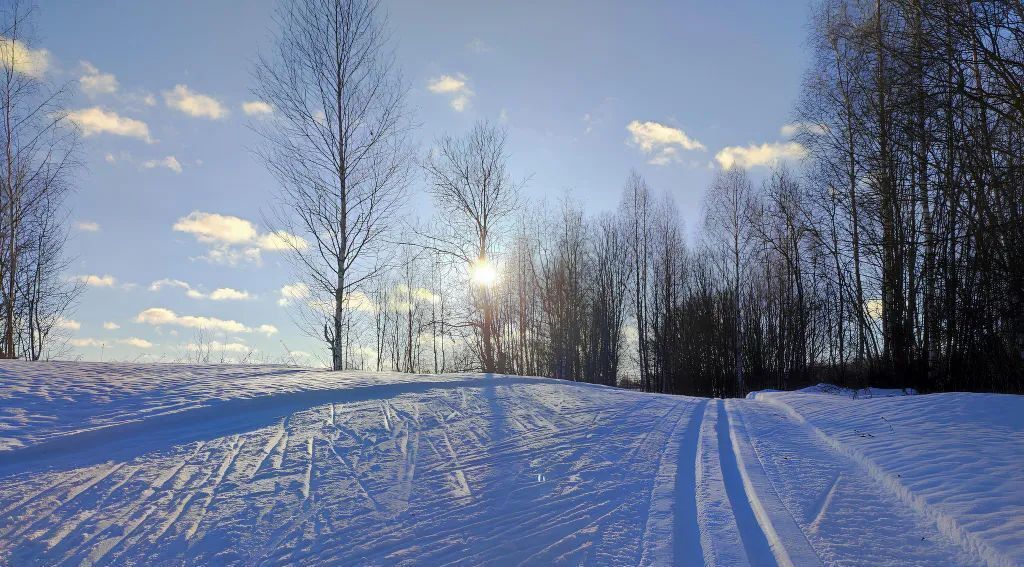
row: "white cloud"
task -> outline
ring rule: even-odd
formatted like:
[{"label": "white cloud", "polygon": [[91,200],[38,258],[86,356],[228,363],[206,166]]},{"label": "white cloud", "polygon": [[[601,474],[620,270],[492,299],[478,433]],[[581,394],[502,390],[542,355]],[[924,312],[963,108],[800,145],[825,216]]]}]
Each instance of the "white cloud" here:
[{"label": "white cloud", "polygon": [[196,299],[210,299],[214,301],[239,300],[246,300],[254,298],[249,292],[242,290],[237,290],[230,288],[219,288],[207,295],[192,286],[187,282],[175,279],[161,279],[151,283],[149,287],[149,291],[159,291],[165,287],[174,287],[186,290],[186,295],[191,298]]},{"label": "white cloud", "polygon": [[345,294],[343,306],[346,309],[367,312],[374,312],[379,308],[371,298],[361,291],[354,291]]},{"label": "white cloud", "polygon": [[[137,348],[148,349],[157,345],[145,339],[134,337],[129,338],[117,339],[111,342],[123,345],[131,346]],[[76,347],[95,347],[97,348],[106,346],[109,342],[91,338],[73,338],[69,340],[70,344]]]},{"label": "white cloud", "polygon": [[195,289],[185,281],[173,279],[161,279],[150,284],[149,289],[151,291],[159,291],[165,287],[177,287],[185,290],[188,297],[195,299],[204,299],[205,295],[200,291]]},{"label": "white cloud", "polygon": [[217,245],[208,249],[206,253],[197,257],[212,264],[216,264],[230,266],[236,266],[242,264],[247,264],[262,265],[262,250],[256,247],[236,247],[228,245]]},{"label": "white cloud", "polygon": [[75,277],[75,279],[89,286],[96,287],[111,287],[116,284],[116,280],[113,276],[107,275],[100,276],[98,275],[81,275]]},{"label": "white cloud", "polygon": [[[631,135],[631,142],[639,147],[643,152],[652,156],[648,163],[655,165],[666,165],[675,161],[679,161],[679,149],[690,150],[706,150],[705,145],[688,136],[683,130],[652,121],[642,122],[635,120],[627,124],[627,129]],[[585,122],[589,123],[589,119],[585,116]]]},{"label": "white cloud", "polygon": [[181,280],[171,279],[162,279],[152,282],[148,289],[151,291],[158,291],[165,287],[179,287],[187,290],[192,288],[188,283]]},{"label": "white cloud", "polygon": [[80,231],[85,232],[96,232],[100,231],[100,226],[98,223],[91,221],[80,221],[75,223],[75,228]]},{"label": "white cloud", "polygon": [[237,290],[230,288],[218,288],[209,294],[209,299],[216,301],[224,301],[247,300],[252,299],[252,295],[248,292],[243,290]]},{"label": "white cloud", "polygon": [[458,112],[462,112],[468,105],[475,93],[468,87],[468,79],[463,73],[458,73],[454,75],[442,75],[429,81],[427,87],[430,92],[450,96],[450,106]]},{"label": "white cloud", "polygon": [[657,154],[648,161],[649,164],[654,165],[667,165],[680,159],[679,156],[677,147],[664,147]]},{"label": "white cloud", "polygon": [[213,317],[183,315],[179,316],[174,311],[164,308],[149,308],[139,313],[136,318],[136,322],[158,326],[167,325],[232,333],[251,333],[253,329],[234,320],[225,320]]},{"label": "white cloud", "polygon": [[242,109],[245,114],[249,116],[255,116],[268,115],[273,112],[273,107],[269,104],[265,102],[257,100],[258,101],[247,101],[242,103]]},{"label": "white cloud", "polygon": [[428,88],[431,92],[441,94],[459,93],[464,92],[467,88],[466,77],[460,73],[455,76],[449,75],[443,75],[437,78],[431,80],[428,84]]},{"label": "white cloud", "polygon": [[[377,311],[379,307],[371,298],[361,291],[353,291],[345,294],[344,298],[343,309],[353,311],[372,313]],[[311,298],[307,299],[306,304],[308,307],[328,317],[333,316],[335,305],[333,297],[329,298]],[[392,302],[390,307],[395,310],[402,310],[394,306],[398,303]]]},{"label": "white cloud", "polygon": [[173,230],[192,234],[202,243],[216,243],[239,244],[250,242],[256,239],[258,234],[255,226],[249,221],[238,217],[198,211],[194,211],[188,215],[178,220],[173,226]]},{"label": "white cloud", "polygon": [[[308,286],[302,282],[283,286],[279,291],[278,305],[287,306],[299,301],[304,301],[306,307],[328,316],[332,315],[335,307],[333,297],[329,299],[312,297]],[[379,307],[371,298],[361,291],[353,291],[345,294],[343,309],[371,313],[377,311]],[[414,292],[415,301],[426,300],[417,288]]]},{"label": "white cloud", "polygon": [[101,94],[110,94],[114,93],[118,90],[119,84],[116,78],[113,74],[100,72],[99,69],[87,61],[81,61],[81,65],[83,72],[79,79],[80,88],[87,96],[94,97]]},{"label": "white cloud", "polygon": [[450,106],[458,112],[462,112],[469,104],[469,97],[466,95],[460,95],[450,100]]},{"label": "white cloud", "polygon": [[219,341],[212,341],[205,344],[190,343],[183,345],[183,348],[190,350],[207,350],[215,352],[229,352],[246,353],[255,351],[257,349],[239,342],[224,343]]},{"label": "white cloud", "polygon": [[116,330],[120,328],[120,325],[114,322],[104,322],[102,326],[106,330]]},{"label": "white cloud", "polygon": [[278,333],[278,330],[274,325],[264,324],[259,326],[255,331],[267,335],[268,337]]},{"label": "white cloud", "polygon": [[235,265],[241,262],[261,263],[261,251],[279,251],[293,248],[304,249],[309,245],[303,238],[283,231],[260,234],[253,222],[238,217],[198,211],[194,211],[188,215],[179,219],[173,226],[173,230],[192,234],[200,242],[211,246],[203,258],[212,263]]},{"label": "white cloud", "polygon": [[[439,303],[442,298],[425,288],[412,288],[403,284],[395,286],[390,307],[392,311],[406,311],[415,304],[424,303]],[[373,302],[365,295],[355,291],[349,298],[350,301],[354,301],[356,305],[367,303],[373,306]],[[354,297],[354,294],[359,294],[362,298]],[[375,306],[369,310],[376,310]],[[368,310],[365,308],[359,310]]]},{"label": "white cloud", "polygon": [[227,116],[228,111],[221,102],[210,96],[193,91],[183,84],[178,84],[171,90],[162,92],[166,106],[179,110],[191,116],[216,120]]},{"label": "white cloud", "polygon": [[61,318],[56,322],[56,326],[61,329],[70,330],[78,330],[81,328],[81,324],[77,321],[71,319]]},{"label": "white cloud", "polygon": [[797,142],[775,142],[743,147],[739,146],[733,146],[724,148],[715,155],[716,160],[725,170],[737,166],[748,169],[757,166],[771,166],[782,160],[793,159],[800,159],[806,156],[806,149]]},{"label": "white cloud", "polygon": [[296,249],[303,250],[309,245],[303,238],[280,230],[258,236],[256,242],[260,249],[270,251],[275,251]]},{"label": "white cloud", "polygon": [[20,41],[0,36],[0,64],[5,68],[9,68],[16,72],[38,78],[43,76],[48,70],[50,66],[50,55],[47,49],[32,49]]},{"label": "white cloud", "polygon": [[791,138],[800,133],[804,132],[815,135],[822,135],[827,133],[828,129],[826,125],[807,122],[791,122],[780,127],[780,134],[784,137]]},{"label": "white cloud", "polygon": [[[440,296],[425,288],[411,288],[404,284],[400,284],[395,287],[391,302],[388,306],[392,311],[401,312],[409,310],[414,304],[425,303],[440,303]],[[351,304],[346,306],[353,309],[365,311],[375,311],[377,307],[370,298],[359,292],[355,292],[348,297]]]},{"label": "white cloud", "polygon": [[142,168],[149,169],[160,167],[166,168],[179,174],[182,173],[182,167],[178,160],[173,156],[166,156],[165,158],[159,159],[152,159],[147,161],[142,164]]},{"label": "white cloud", "polygon": [[147,124],[139,120],[120,116],[112,111],[107,111],[99,107],[92,107],[69,112],[67,118],[82,130],[83,134],[87,137],[104,133],[141,139],[149,143],[153,143]]},{"label": "white cloud", "polygon": [[279,291],[280,297],[278,300],[278,304],[282,306],[288,306],[293,300],[300,299],[304,299],[308,297],[311,292],[305,283],[285,284]]}]

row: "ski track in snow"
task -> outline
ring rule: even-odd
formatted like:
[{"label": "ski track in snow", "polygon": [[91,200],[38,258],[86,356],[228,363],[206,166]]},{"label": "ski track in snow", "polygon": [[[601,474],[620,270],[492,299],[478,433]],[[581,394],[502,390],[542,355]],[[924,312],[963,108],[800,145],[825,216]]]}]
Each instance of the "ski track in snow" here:
[{"label": "ski track in snow", "polygon": [[[983,437],[981,423],[967,434],[999,468],[1001,478],[989,478],[978,463],[956,461],[958,474],[982,475],[978,483],[947,487],[931,461],[907,459],[924,451],[913,444],[950,437],[920,405],[923,396],[867,401],[823,394],[761,394],[750,400],[715,400],[647,394],[547,379],[473,375],[427,376],[351,374],[278,368],[2,362],[0,376],[0,565],[93,565],[476,564],[719,565],[1000,565],[1021,563],[1024,508],[1020,463],[1024,455],[1021,420],[992,418],[983,425],[997,428],[1001,439]],[[991,396],[1008,411],[1024,411],[1021,403]],[[971,493],[977,487],[999,487],[1001,494]],[[935,459],[953,460],[957,453],[946,448]]]}]

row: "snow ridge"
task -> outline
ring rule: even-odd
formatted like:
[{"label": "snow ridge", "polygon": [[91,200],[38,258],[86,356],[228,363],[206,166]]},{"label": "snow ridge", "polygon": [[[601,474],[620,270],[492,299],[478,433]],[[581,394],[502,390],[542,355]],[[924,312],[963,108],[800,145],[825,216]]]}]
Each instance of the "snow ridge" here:
[{"label": "snow ridge", "polygon": [[1017,563],[1004,555],[973,533],[963,528],[956,518],[946,513],[909,489],[898,477],[888,472],[859,450],[826,433],[811,423],[793,407],[769,393],[758,393],[754,399],[769,403],[787,413],[795,420],[811,430],[835,451],[859,464],[876,481],[884,486],[903,502],[935,523],[941,533],[959,545],[966,551],[991,567],[1013,567]]}]

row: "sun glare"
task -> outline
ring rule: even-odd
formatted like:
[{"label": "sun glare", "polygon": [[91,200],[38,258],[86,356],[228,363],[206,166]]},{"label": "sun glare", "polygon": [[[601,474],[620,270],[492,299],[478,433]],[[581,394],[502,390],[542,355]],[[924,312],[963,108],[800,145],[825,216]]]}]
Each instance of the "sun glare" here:
[{"label": "sun glare", "polygon": [[472,283],[477,286],[488,288],[494,286],[498,279],[498,274],[494,265],[485,258],[479,258],[470,268],[470,274]]}]

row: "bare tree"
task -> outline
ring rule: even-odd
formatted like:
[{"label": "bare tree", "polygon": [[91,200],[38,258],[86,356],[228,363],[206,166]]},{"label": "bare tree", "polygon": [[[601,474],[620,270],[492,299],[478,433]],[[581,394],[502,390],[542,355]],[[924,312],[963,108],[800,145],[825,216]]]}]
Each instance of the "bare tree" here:
[{"label": "bare tree", "polygon": [[67,218],[55,210],[56,205],[51,198],[46,198],[32,210],[25,224],[27,235],[18,280],[20,299],[18,334],[19,356],[31,360],[49,359],[64,354],[67,345],[60,332],[67,313],[74,307],[86,285],[80,280],[63,277],[71,261],[62,254],[67,237],[65,227]]},{"label": "bare tree", "polygon": [[298,271],[314,297],[311,317],[320,327],[306,329],[321,336],[330,348],[333,369],[346,369],[346,312],[350,294],[365,281],[380,272],[386,260],[380,253],[387,242],[385,237],[405,200],[411,152],[406,139],[411,126],[404,104],[406,90],[393,66],[383,14],[376,0],[299,0],[280,4],[276,17],[279,28],[273,52],[260,58],[254,72],[255,94],[273,107],[273,118],[254,126],[267,143],[259,153],[280,184],[276,205],[267,222],[291,253]]},{"label": "bare tree", "polygon": [[705,226],[715,245],[721,247],[722,273],[732,285],[733,318],[735,323],[734,336],[734,366],[737,392],[744,390],[744,382],[742,346],[743,342],[743,294],[742,286],[751,243],[753,229],[751,219],[753,200],[751,184],[744,170],[736,166],[718,174],[710,188],[707,196]]},{"label": "bare tree", "polygon": [[60,279],[67,262],[63,256],[65,211],[63,202],[71,189],[70,176],[76,165],[77,132],[67,120],[67,113],[61,104],[65,91],[48,83],[33,51],[32,34],[34,6],[14,0],[0,9],[0,141],[3,149],[0,158],[0,288],[3,328],[0,343],[0,358],[28,357],[34,360],[48,355],[56,326],[73,306],[81,287]]},{"label": "bare tree", "polygon": [[630,258],[631,272],[632,311],[639,339],[637,349],[639,376],[641,388],[651,391],[651,359],[648,338],[650,287],[651,256],[653,248],[652,239],[653,212],[650,191],[645,181],[637,172],[632,171],[624,191],[620,210],[625,220],[628,246],[626,251]]},{"label": "bare tree", "polygon": [[627,237],[624,224],[619,217],[608,214],[600,218],[592,234],[590,247],[591,279],[590,335],[587,376],[589,380],[609,385],[616,385],[620,367],[622,336],[629,284],[630,270],[628,255],[623,253],[627,245]]},{"label": "bare tree", "polygon": [[437,141],[435,150],[426,159],[423,167],[431,184],[430,191],[439,214],[436,231],[428,236],[430,247],[464,264],[476,281],[472,294],[477,315],[474,325],[480,333],[482,367],[488,373],[504,367],[495,340],[496,323],[493,290],[498,245],[518,204],[518,193],[522,183],[514,182],[507,169],[508,155],[505,148],[507,134],[502,128],[480,121],[464,138],[445,136]]}]

